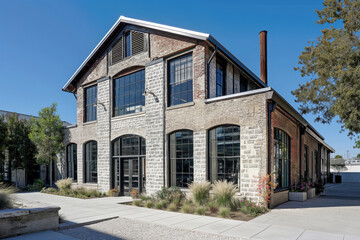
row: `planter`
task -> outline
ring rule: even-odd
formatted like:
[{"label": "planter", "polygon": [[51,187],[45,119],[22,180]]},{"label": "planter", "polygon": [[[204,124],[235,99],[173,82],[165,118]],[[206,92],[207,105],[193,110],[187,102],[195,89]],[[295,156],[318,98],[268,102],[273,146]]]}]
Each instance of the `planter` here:
[{"label": "planter", "polygon": [[310,199],[315,197],[316,195],[316,189],[315,188],[311,188],[307,193],[307,199]]},{"label": "planter", "polygon": [[335,183],[341,183],[342,181],[342,176],[340,175],[335,175]]},{"label": "planter", "polygon": [[307,199],[307,192],[289,192],[289,200],[292,201],[306,201]]},{"label": "planter", "polygon": [[119,196],[119,192],[112,192],[111,195],[113,197],[118,197]]}]

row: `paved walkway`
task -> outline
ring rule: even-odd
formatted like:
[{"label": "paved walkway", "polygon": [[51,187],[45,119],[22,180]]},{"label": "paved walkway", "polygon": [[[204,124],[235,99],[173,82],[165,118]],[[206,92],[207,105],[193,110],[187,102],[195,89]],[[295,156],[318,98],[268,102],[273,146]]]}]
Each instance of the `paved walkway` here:
[{"label": "paved walkway", "polygon": [[[304,240],[317,239],[330,239],[360,240],[360,232],[359,215],[353,218],[351,214],[360,212],[359,205],[359,200],[354,199],[342,200],[333,198],[339,196],[330,193],[336,193],[336,189],[342,185],[338,185],[327,188],[328,198],[321,197],[302,203],[289,202],[274,210],[269,213],[248,222],[172,212],[137,207],[120,204],[117,203],[129,201],[129,197],[91,199],[86,200],[39,193],[19,193],[13,195],[19,200],[25,203],[56,205],[61,207],[60,214],[63,219],[68,221],[60,225],[63,227],[70,227],[75,224],[84,224],[88,222],[94,222],[104,219],[109,219],[118,217],[128,219],[181,229],[184,229],[244,239],[295,239]],[[335,226],[325,227],[340,218],[342,220]],[[330,214],[326,214],[327,210],[334,208],[339,208]],[[351,195],[354,186],[347,186]],[[352,207],[352,211],[348,211],[347,207]],[[354,194],[347,197],[354,198]],[[318,208],[324,210],[319,212]],[[337,204],[337,206],[331,206]]]},{"label": "paved walkway", "polygon": [[331,233],[338,236],[340,240],[345,234],[351,235],[360,236],[360,183],[344,183],[340,184],[335,184],[327,185],[324,195],[302,202],[296,202],[290,201],[279,206],[268,213],[252,220],[255,223],[270,224],[268,223],[289,227],[298,227],[315,231],[321,231]]}]

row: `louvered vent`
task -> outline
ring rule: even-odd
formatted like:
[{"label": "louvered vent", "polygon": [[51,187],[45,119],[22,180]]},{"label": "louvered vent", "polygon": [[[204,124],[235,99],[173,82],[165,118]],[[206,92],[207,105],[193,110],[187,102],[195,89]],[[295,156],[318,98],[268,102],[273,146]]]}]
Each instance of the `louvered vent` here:
[{"label": "louvered vent", "polygon": [[120,37],[117,43],[112,47],[112,51],[111,56],[112,56],[111,61],[113,65],[115,63],[122,60],[123,58],[123,52],[122,37]]},{"label": "louvered vent", "polygon": [[132,34],[132,55],[134,55],[141,52],[145,50],[145,34],[143,33],[133,31]]}]

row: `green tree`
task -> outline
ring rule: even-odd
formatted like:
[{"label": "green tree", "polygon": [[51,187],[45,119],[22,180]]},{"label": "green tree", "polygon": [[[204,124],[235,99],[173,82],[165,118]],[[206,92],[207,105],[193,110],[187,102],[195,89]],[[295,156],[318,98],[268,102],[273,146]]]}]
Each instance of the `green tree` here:
[{"label": "green tree", "polygon": [[304,50],[299,57],[299,66],[294,69],[300,72],[302,77],[310,77],[310,81],[299,85],[299,88],[292,92],[300,104],[299,110],[303,113],[312,113],[316,115],[316,120],[325,123],[329,123],[335,116],[339,116],[339,122],[343,130],[348,129],[350,137],[357,136],[355,147],[360,147],[359,132],[360,134],[360,23],[360,0],[325,0],[323,3],[324,8],[321,10],[315,10],[319,18],[316,23],[324,26],[320,36],[308,46]]},{"label": "green tree", "polygon": [[360,153],[356,155],[358,156],[355,158],[360,159]]},{"label": "green tree", "polygon": [[343,158],[341,155],[337,155],[333,158],[338,159],[343,159]]},{"label": "green tree", "polygon": [[56,156],[63,148],[62,140],[63,136],[62,122],[60,119],[59,115],[56,114],[56,104],[54,103],[49,107],[43,108],[39,113],[39,119],[32,119],[31,124],[31,132],[29,136],[35,144],[38,152],[36,156],[38,164],[43,164],[50,165],[50,185],[52,188],[52,163],[56,160]]},{"label": "green tree", "polygon": [[15,113],[13,114],[9,114],[6,116],[7,122],[7,129],[8,135],[7,148],[9,152],[9,159],[11,168],[16,170],[16,185],[17,183],[17,173],[18,169],[30,169],[35,162],[36,147],[29,137],[30,129],[31,131],[30,125],[27,121],[19,119],[17,114]]},{"label": "green tree", "polygon": [[4,116],[1,116],[0,119],[0,164],[2,164],[3,163],[5,159],[5,155],[4,154],[6,149],[7,143],[7,124],[5,123]]}]

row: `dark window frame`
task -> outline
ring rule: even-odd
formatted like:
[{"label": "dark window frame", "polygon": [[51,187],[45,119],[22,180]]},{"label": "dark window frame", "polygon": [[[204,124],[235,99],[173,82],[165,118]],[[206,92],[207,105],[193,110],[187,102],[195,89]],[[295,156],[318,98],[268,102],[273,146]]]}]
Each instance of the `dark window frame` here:
[{"label": "dark window frame", "polygon": [[[276,183],[278,184],[275,191],[280,191],[285,190],[290,188],[291,184],[291,138],[289,134],[283,130],[279,128],[274,128],[273,143],[273,164],[274,172],[276,175]],[[281,168],[277,167],[281,164]],[[284,169],[286,166],[287,163],[287,169]],[[279,147],[278,151],[275,150]],[[283,146],[280,148],[280,144]],[[283,174],[284,170],[286,172]],[[285,145],[287,145],[286,147],[285,149]]]},{"label": "dark window frame", "polygon": [[123,58],[131,57],[132,55],[132,31],[126,31],[124,34],[123,41],[124,50],[123,53],[124,51],[123,55],[124,54]]},{"label": "dark window frame", "polygon": [[[97,167],[98,157],[98,145],[97,141],[89,141],[84,144],[84,183],[97,183],[98,181],[98,171]],[[94,167],[91,171],[90,167]],[[95,154],[94,152],[95,149]],[[90,166],[93,165],[95,166]]]},{"label": "dark window frame", "polygon": [[[217,58],[216,61],[216,97],[226,96],[226,86],[227,85],[226,80],[226,65],[225,61],[219,58]],[[218,88],[221,88],[221,93],[219,92]]]},{"label": "dark window frame", "polygon": [[[66,156],[67,176],[68,178],[72,178],[76,183],[77,179],[77,144],[73,143],[71,143],[66,146]],[[72,152],[69,151],[73,150],[72,151]]]},{"label": "dark window frame", "polygon": [[[168,86],[167,88],[168,92],[167,97],[168,95],[168,107],[173,106],[191,102],[193,102],[193,93],[194,95],[193,88],[194,77],[193,64],[193,56],[192,52],[172,58],[167,61],[168,81]],[[181,62],[179,64],[180,69],[176,69],[177,62]],[[183,69],[182,67],[183,59],[185,65]],[[181,80],[182,76],[188,79]],[[176,81],[177,77],[179,77],[180,81]],[[182,97],[186,95],[185,99]],[[178,97],[174,97],[177,95]],[[190,75],[191,77],[187,76]]]},{"label": "dark window frame", "polygon": [[[226,124],[220,125],[209,129],[208,134],[208,138],[207,142],[208,148],[208,180],[213,183],[216,180],[224,180],[224,179],[228,180],[227,175],[235,175],[231,178],[236,180],[234,182],[238,187],[240,186],[241,156],[240,126],[232,124]],[[225,140],[226,137],[224,133],[224,140],[219,139],[217,131],[218,132],[221,128],[223,132],[224,131],[231,128],[232,131],[231,139]],[[226,155],[225,146],[231,143],[232,145],[232,155]],[[215,134],[214,139],[215,137],[216,150],[216,154],[212,155],[213,149],[211,144],[213,144],[212,138],[212,134]],[[225,172],[227,163],[232,161],[233,168],[231,172]],[[223,143],[224,148],[223,155],[219,156],[219,146],[218,142]],[[223,161],[223,173],[219,172],[219,159]],[[212,171],[216,167],[216,177],[213,177]],[[215,160],[216,166],[213,163],[213,159]],[[235,142],[238,146],[235,149]],[[219,175],[222,175],[222,178],[219,178]],[[238,138],[238,145],[237,143],[237,137]],[[238,152],[238,155],[235,154]]]},{"label": "dark window frame", "polygon": [[145,97],[143,94],[145,90],[145,68],[131,73],[113,79],[113,80],[112,115],[113,117],[126,115],[134,113],[143,112],[145,111]]},{"label": "dark window frame", "polygon": [[[185,129],[181,129],[173,132],[168,135],[169,144],[168,142],[169,150],[169,159],[168,163],[169,163],[168,169],[169,177],[169,186],[176,186],[182,188],[188,188],[188,185],[194,181],[194,134],[192,130]],[[181,176],[182,183],[178,181],[178,175],[182,175]],[[188,176],[189,181],[184,181],[184,176]],[[184,171],[184,166],[189,165],[187,171]],[[172,177],[175,173],[175,183]],[[191,134],[191,138],[186,138],[186,136],[190,136]],[[177,134],[181,135],[177,139]],[[175,152],[171,151],[175,148]],[[178,168],[181,164],[181,166],[178,170]],[[175,143],[172,141],[175,140]],[[181,169],[181,171],[177,171]]]},{"label": "dark window frame", "polygon": [[[84,89],[84,122],[89,122],[98,120],[97,119],[97,85],[93,85],[85,88]],[[91,102],[89,101],[90,99],[91,101]]]}]

